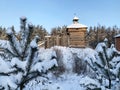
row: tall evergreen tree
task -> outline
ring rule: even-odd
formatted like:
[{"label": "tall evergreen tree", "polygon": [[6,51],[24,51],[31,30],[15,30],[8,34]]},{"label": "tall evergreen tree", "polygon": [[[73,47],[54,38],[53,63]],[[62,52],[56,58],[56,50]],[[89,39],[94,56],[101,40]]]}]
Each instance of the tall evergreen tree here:
[{"label": "tall evergreen tree", "polygon": [[[94,57],[90,57],[90,56],[86,58],[87,63],[96,74],[97,76],[97,78],[101,84],[101,86],[106,86],[104,87],[110,89],[115,90],[119,90],[120,88],[118,89],[114,89],[118,87],[119,87],[120,81],[120,53],[115,49],[113,43],[109,49],[106,44],[107,43],[102,42],[104,43],[99,43],[96,48],[95,50],[97,51],[95,56]],[[114,87],[115,85],[119,85],[115,87]],[[106,82],[107,80],[108,82],[108,83]]]},{"label": "tall evergreen tree", "polygon": [[[18,39],[12,29],[10,27],[7,31],[8,40],[9,46],[5,47],[1,47],[5,49],[5,54],[8,54],[12,57],[4,57],[7,59],[2,59],[4,58],[0,57],[0,89],[11,90],[23,90],[24,86],[33,79],[39,76],[42,77],[43,73],[44,75],[48,70],[57,65],[57,63],[55,59],[51,58],[52,59],[48,62],[41,61],[39,58],[39,51],[38,53],[39,47],[38,49],[37,43],[39,39],[38,35],[37,37],[36,35],[33,40],[30,40],[31,35],[32,35],[33,30],[33,26],[30,22],[28,25],[28,29],[26,26],[26,21],[27,21],[26,17],[21,17],[20,19],[21,23],[20,38],[21,39]],[[3,83],[2,80],[4,79],[7,81]],[[49,64],[46,64],[47,63]],[[4,68],[6,69],[3,69]]]}]

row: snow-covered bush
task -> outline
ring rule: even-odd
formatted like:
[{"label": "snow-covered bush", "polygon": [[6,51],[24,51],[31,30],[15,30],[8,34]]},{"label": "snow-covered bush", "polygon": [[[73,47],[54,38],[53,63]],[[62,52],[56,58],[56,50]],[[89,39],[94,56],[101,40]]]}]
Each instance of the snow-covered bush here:
[{"label": "snow-covered bush", "polygon": [[[57,69],[55,73],[57,74],[70,73],[74,73],[81,74],[85,72],[86,68],[86,64],[82,58],[78,56],[79,51],[77,52],[72,51],[72,49],[67,47],[61,47],[55,46],[57,47],[53,47],[53,50],[56,52],[58,65]],[[84,53],[83,51],[82,53]]]},{"label": "snow-covered bush", "polygon": [[[80,83],[81,86],[86,88],[86,90],[99,90],[101,90],[96,87],[100,87],[100,84],[95,80],[91,78],[86,76],[86,77],[81,78]],[[97,89],[95,89],[95,88],[96,88]]]},{"label": "snow-covered bush", "polygon": [[78,74],[82,74],[87,73],[87,65],[83,59],[78,57],[77,54],[78,53],[73,53],[73,56],[74,60],[73,58],[74,62],[74,68],[73,72],[77,73]]},{"label": "snow-covered bush", "polygon": [[53,49],[56,53],[57,59],[56,57],[58,64],[58,66],[54,72],[57,76],[58,76],[65,73],[71,73],[84,74],[88,74],[89,72],[89,77],[91,73],[92,75],[91,70],[90,68],[89,68],[84,60],[84,59],[86,56],[92,54],[90,53],[94,53],[96,52],[92,49],[88,48],[82,49],[84,48],[72,48],[66,47],[57,46],[50,48]]},{"label": "snow-covered bush", "polygon": [[[113,43],[109,49],[106,44],[103,42],[104,43],[99,43],[96,48],[95,51],[96,49],[96,53],[93,57],[92,54],[90,57],[90,55],[85,58],[85,59],[87,63],[94,72],[95,70],[96,76],[98,80],[101,84],[101,86],[105,86],[103,87],[114,90],[120,90],[120,86],[119,89],[114,89],[117,88],[118,88],[119,85],[118,84],[120,84],[120,53],[115,49]],[[114,86],[117,84],[118,86]]]},{"label": "snow-covered bush", "polygon": [[53,48],[53,49],[56,53],[56,59],[58,64],[58,68],[57,66],[56,70],[53,71],[54,75],[57,76],[57,77],[65,72],[65,66],[63,62],[63,57],[62,50],[56,47]]},{"label": "snow-covered bush", "polygon": [[[39,39],[39,37],[37,36],[32,40],[30,40],[30,38],[34,29],[32,24],[30,23],[29,22],[28,27],[26,27],[26,17],[22,17],[20,18],[21,22],[21,25],[20,36],[18,39],[12,29],[10,27],[7,31],[7,34],[8,38],[9,46],[5,46],[1,47],[6,51],[3,53],[8,54],[12,57],[6,57],[2,58],[1,56],[0,61],[0,89],[10,90],[14,90],[18,89],[23,90],[24,86],[32,80],[37,77],[42,77],[47,71],[55,66],[57,66],[57,63],[55,58],[50,58],[49,60],[41,60],[40,57],[39,53],[39,49],[37,45],[37,43]],[[52,57],[53,57],[57,56],[54,54],[56,53],[52,54]]]}]

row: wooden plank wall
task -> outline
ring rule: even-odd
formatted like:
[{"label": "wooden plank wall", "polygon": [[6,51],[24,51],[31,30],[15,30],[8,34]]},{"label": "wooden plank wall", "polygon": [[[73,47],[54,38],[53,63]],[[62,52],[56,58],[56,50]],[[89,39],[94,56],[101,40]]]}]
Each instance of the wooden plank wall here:
[{"label": "wooden plank wall", "polygon": [[115,45],[117,50],[120,51],[120,37],[116,37],[118,38],[115,38]]},{"label": "wooden plank wall", "polygon": [[75,47],[85,47],[86,45],[85,34],[86,36],[86,28],[83,28],[79,29],[68,29],[68,31],[69,35],[61,34],[63,35],[50,36],[52,37],[44,39],[46,40],[46,42],[45,47],[48,48],[52,47],[53,46],[57,46],[55,45],[60,46]]}]

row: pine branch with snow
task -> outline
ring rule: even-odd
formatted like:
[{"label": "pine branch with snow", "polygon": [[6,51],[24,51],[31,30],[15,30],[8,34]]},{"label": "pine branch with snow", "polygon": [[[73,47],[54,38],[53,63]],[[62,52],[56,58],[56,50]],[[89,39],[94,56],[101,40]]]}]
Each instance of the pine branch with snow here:
[{"label": "pine branch with snow", "polygon": [[[113,43],[109,49],[104,42],[103,43],[99,43],[96,48],[95,51],[96,49],[96,56],[95,54],[94,58],[93,58],[89,56],[85,58],[87,59],[85,59],[88,64],[93,71],[95,71],[99,81],[102,83],[100,84],[110,89],[113,88],[114,84],[114,83],[118,83],[116,81],[117,78],[120,82],[120,72],[119,74],[120,70],[120,64],[119,66],[120,62],[120,56],[119,52],[115,49]],[[105,84],[104,82],[105,80]]]},{"label": "pine branch with snow", "polygon": [[[20,32],[21,34],[19,40],[13,32],[11,28],[8,29],[7,33],[9,44],[9,46],[7,47],[3,47],[5,51],[4,53],[7,55],[11,55],[11,57],[5,56],[5,58],[0,57],[0,77],[4,78],[2,79],[0,79],[0,85],[0,89],[11,89],[13,90],[18,89],[23,90],[24,86],[33,79],[39,76],[40,78],[44,74],[49,70],[55,66],[57,66],[57,63],[55,59],[51,59],[47,61],[42,61],[40,60],[39,49],[37,43],[39,41],[39,37],[37,36],[32,40],[30,40],[30,38],[34,29],[32,24],[30,22],[26,28],[26,17],[22,17],[21,19],[20,17],[21,23],[21,28]],[[4,79],[8,82],[5,82],[1,81],[2,80]]]}]

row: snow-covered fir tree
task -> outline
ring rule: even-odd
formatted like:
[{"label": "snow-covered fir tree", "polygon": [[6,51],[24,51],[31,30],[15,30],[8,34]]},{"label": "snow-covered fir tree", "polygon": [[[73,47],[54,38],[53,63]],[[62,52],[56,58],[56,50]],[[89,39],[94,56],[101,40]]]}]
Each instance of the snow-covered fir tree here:
[{"label": "snow-covered fir tree", "polygon": [[[30,40],[30,38],[34,29],[32,24],[30,22],[26,28],[26,21],[27,21],[26,17],[21,17],[20,20],[21,24],[20,28],[21,27],[19,39],[15,34],[11,28],[10,27],[7,31],[8,41],[6,41],[8,45],[2,47],[4,50],[4,57],[0,57],[0,90],[2,89],[3,90],[23,90],[24,86],[33,79],[37,77],[42,77],[47,71],[55,66],[57,66],[57,63],[55,58],[52,58],[49,60],[48,61],[40,60],[39,49],[37,43],[39,39],[39,37],[37,36],[32,40]],[[55,54],[53,54],[54,56],[52,57],[55,57]]]},{"label": "snow-covered fir tree", "polygon": [[96,76],[101,85],[101,89],[103,90],[103,87],[106,90],[106,89],[115,90],[120,90],[120,85],[119,87],[120,83],[120,54],[115,48],[113,44],[112,44],[110,48],[108,48],[107,43],[108,42],[101,42],[103,43],[99,43],[96,48],[95,51],[96,49],[96,53],[93,57],[92,55],[85,58],[85,59],[87,63],[94,72],[95,70]]}]

